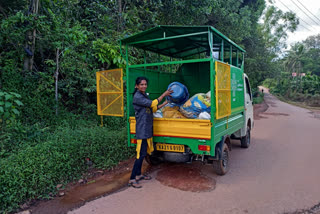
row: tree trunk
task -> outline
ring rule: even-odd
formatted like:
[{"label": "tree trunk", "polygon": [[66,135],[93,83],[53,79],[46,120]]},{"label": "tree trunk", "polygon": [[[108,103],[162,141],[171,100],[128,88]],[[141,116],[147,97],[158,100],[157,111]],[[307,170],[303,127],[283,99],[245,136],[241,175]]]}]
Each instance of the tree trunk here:
[{"label": "tree trunk", "polygon": [[122,25],[121,27],[122,23],[122,0],[118,0],[118,32],[120,32],[122,28]]},{"label": "tree trunk", "polygon": [[[28,31],[26,35],[26,42],[25,49],[29,52],[26,56],[24,60],[24,71],[31,70],[33,69],[34,55],[35,50],[36,34],[36,29],[31,30],[33,31]],[[33,14],[38,14],[39,2],[39,0],[31,0],[31,7],[29,8],[29,12]]]},{"label": "tree trunk", "polygon": [[56,115],[58,115],[58,103],[59,105],[58,100],[58,84],[59,68],[59,55],[60,53],[59,48],[57,48],[56,53],[56,70],[54,75],[55,79],[55,92],[56,108]]},{"label": "tree trunk", "polygon": [[5,10],[0,4],[0,11],[5,17],[6,19],[7,17],[7,15]]},{"label": "tree trunk", "polygon": [[3,80],[2,76],[3,72],[2,74],[3,70],[1,68],[0,70],[0,91],[2,88],[2,78]]}]

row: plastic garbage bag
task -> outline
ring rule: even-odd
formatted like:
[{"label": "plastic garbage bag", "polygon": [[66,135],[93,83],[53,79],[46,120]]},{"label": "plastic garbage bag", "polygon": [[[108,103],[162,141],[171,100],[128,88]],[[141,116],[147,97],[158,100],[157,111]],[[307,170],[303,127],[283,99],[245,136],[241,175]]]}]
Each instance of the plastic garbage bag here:
[{"label": "plastic garbage bag", "polygon": [[206,94],[202,93],[197,93],[199,94],[196,94],[188,100],[185,104],[180,107],[180,111],[185,117],[193,119],[197,118],[200,113],[205,111],[209,113],[211,109],[211,103],[210,98],[207,97]]},{"label": "plastic garbage bag", "polygon": [[201,112],[198,117],[198,119],[206,119],[210,120],[211,119],[211,115],[209,113],[205,112]]},{"label": "plastic garbage bag", "polygon": [[163,118],[163,115],[161,110],[160,109],[158,110],[154,113],[153,112],[153,117],[156,118]]},{"label": "plastic garbage bag", "polygon": [[211,91],[208,91],[206,94],[207,100],[209,100],[210,102],[211,98]]}]

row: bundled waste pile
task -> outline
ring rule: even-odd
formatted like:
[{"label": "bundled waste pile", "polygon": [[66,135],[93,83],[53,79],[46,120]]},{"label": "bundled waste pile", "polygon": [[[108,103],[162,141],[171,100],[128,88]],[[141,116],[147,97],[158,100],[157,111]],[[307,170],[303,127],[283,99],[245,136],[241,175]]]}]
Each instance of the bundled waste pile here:
[{"label": "bundled waste pile", "polygon": [[167,105],[160,109],[155,113],[154,112],[154,117],[159,118],[175,118],[186,119],[186,118],[179,110],[179,106],[175,106],[170,104],[167,104]]},{"label": "bundled waste pile", "polygon": [[204,93],[200,93],[196,94],[189,99],[189,94],[187,88],[182,84],[178,82],[173,82],[167,87],[174,91],[168,99],[169,104],[160,109],[155,113],[154,112],[154,117],[159,118],[172,118],[205,119],[210,119],[211,117],[210,113],[211,107],[211,92]]}]

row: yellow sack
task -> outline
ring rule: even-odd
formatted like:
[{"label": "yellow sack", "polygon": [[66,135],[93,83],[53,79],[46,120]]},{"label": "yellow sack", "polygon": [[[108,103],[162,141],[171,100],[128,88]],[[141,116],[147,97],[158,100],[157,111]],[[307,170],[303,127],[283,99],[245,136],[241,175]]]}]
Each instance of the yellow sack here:
[{"label": "yellow sack", "polygon": [[179,108],[180,107],[176,106],[173,107],[167,106],[162,109],[163,118],[181,118],[179,119],[183,118],[185,119],[186,117],[182,115],[180,111],[179,112]]}]

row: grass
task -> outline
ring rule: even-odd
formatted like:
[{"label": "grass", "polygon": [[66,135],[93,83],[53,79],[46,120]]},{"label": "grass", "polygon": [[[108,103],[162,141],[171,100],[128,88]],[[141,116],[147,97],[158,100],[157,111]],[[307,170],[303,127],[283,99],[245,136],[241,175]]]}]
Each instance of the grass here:
[{"label": "grass", "polygon": [[135,150],[127,147],[126,129],[113,127],[111,128],[101,127],[96,124],[89,121],[82,120],[63,122],[60,125],[53,128],[47,128],[33,131],[35,135],[28,133],[24,133],[22,137],[12,131],[8,142],[17,144],[11,152],[7,152],[4,156],[0,157],[0,213],[14,212],[19,206],[19,205],[34,199],[38,199],[49,198],[56,194],[57,190],[56,188],[57,184],[65,184],[77,179],[91,167],[103,169],[110,168],[116,165],[121,161],[133,156]]}]

